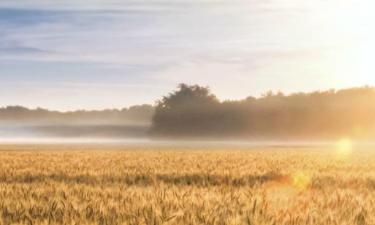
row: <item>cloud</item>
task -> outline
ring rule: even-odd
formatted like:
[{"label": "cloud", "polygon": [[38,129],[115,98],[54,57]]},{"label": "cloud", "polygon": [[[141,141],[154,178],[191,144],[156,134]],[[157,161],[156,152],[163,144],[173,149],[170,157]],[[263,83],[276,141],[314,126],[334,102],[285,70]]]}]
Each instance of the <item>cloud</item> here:
[{"label": "cloud", "polygon": [[17,46],[19,47],[12,46],[14,47],[0,47],[0,54],[8,55],[9,54],[41,54],[46,53],[48,52],[41,49],[28,47],[23,47]]},{"label": "cloud", "polygon": [[0,2],[0,7],[5,8],[30,9],[57,10],[55,9],[62,10],[140,10],[144,11],[173,10],[180,8],[184,10],[188,7],[205,6],[209,7],[213,6],[222,5],[226,6],[226,7],[244,3],[251,4],[258,4],[262,2],[258,0],[247,1],[243,0],[234,0],[229,2],[225,0],[154,0],[87,0],[71,0],[57,1],[31,0],[26,2],[22,0],[4,0]]},{"label": "cloud", "polygon": [[[141,2],[128,1],[121,3],[117,1],[105,2],[95,0],[93,6],[105,5],[104,9],[84,10],[86,4],[80,1],[68,1],[63,4],[75,9],[67,9],[57,4],[52,4],[47,8],[39,1],[35,1],[33,6],[40,9],[27,8],[23,5],[18,5],[21,9],[17,8],[17,1],[7,5],[16,7],[12,9],[0,9],[1,32],[5,34],[0,37],[0,43],[6,43],[7,54],[1,58],[5,60],[7,56],[14,61],[18,55],[22,61],[28,57],[32,60],[117,63],[129,64],[162,63],[178,62],[190,56],[211,51],[220,51],[227,49],[241,51],[245,48],[255,50],[273,45],[278,37],[281,30],[275,30],[270,20],[284,15],[273,16],[263,12],[267,7],[261,7],[260,1],[250,1],[246,3],[242,1],[234,1],[231,5],[221,1],[161,1]],[[21,48],[38,49],[51,54],[36,54],[35,57],[25,56],[24,52],[16,51]],[[157,8],[161,6],[168,6],[174,9],[167,12],[146,9]],[[291,45],[288,41],[283,43],[279,47]],[[296,18],[292,17],[284,20],[288,23]],[[213,4],[212,8],[202,7],[208,4]],[[258,13],[246,14],[250,10]],[[123,5],[115,9],[114,5]],[[11,55],[11,49],[16,49]],[[286,38],[281,37],[281,42]]]},{"label": "cloud", "polygon": [[[65,89],[57,99],[62,99],[71,88],[79,86],[82,90],[82,97],[86,88],[95,97],[94,88],[99,89],[97,95],[103,95],[102,90],[110,92],[109,86],[113,85],[119,93],[133,95],[129,92],[119,90],[127,85],[138,86],[144,91],[138,99],[157,99],[161,89],[167,91],[182,81],[211,85],[214,90],[222,96],[245,98],[254,89],[257,94],[267,88],[293,88],[292,80],[301,74],[308,76],[316,70],[318,64],[325,60],[324,56],[326,49],[337,47],[337,35],[332,35],[332,27],[327,25],[326,20],[316,17],[316,11],[327,11],[326,6],[337,0],[307,2],[298,0],[174,0],[68,0],[60,1],[30,0],[2,0],[0,4],[0,77],[3,82],[32,82],[43,83],[50,91],[55,87]],[[234,88],[225,88],[229,84]],[[148,92],[145,87],[153,90]]]}]

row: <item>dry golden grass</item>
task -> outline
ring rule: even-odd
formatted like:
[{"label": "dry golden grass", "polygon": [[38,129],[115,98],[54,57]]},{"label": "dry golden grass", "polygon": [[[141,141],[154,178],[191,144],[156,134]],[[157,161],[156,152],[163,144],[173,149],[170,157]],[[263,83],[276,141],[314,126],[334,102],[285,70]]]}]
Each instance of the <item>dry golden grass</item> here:
[{"label": "dry golden grass", "polygon": [[341,225],[352,225],[375,224],[375,154],[368,150],[355,149],[350,155],[347,151],[343,154],[335,149],[294,148],[254,148],[241,146],[212,147],[180,147],[144,146],[136,147],[104,146],[63,146],[42,145],[38,146],[0,146],[0,224],[174,224],[208,224],[297,225],[301,224],[322,225],[334,224]]}]

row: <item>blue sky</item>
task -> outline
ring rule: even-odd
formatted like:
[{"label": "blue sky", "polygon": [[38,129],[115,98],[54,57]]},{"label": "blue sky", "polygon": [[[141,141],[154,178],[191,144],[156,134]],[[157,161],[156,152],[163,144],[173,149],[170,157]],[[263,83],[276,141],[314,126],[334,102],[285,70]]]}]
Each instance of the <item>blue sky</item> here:
[{"label": "blue sky", "polygon": [[19,104],[30,107],[39,106],[58,110],[119,108],[135,104],[151,103],[175,88],[181,82],[209,86],[220,99],[240,99],[251,95],[258,96],[268,90],[292,92],[375,84],[371,62],[364,60],[372,57],[370,50],[375,50],[372,40],[374,36],[370,31],[373,5],[370,0],[365,0],[360,8],[353,1],[323,0],[312,1],[288,0],[126,0],[119,1],[69,0],[62,1],[28,0],[1,0],[0,5],[0,106]]}]

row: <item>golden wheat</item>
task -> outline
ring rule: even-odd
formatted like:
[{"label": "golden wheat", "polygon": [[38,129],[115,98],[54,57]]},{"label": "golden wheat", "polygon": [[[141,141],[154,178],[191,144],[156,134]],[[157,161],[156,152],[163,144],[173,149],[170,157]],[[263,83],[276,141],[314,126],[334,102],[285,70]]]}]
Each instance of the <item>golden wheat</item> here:
[{"label": "golden wheat", "polygon": [[333,148],[259,148],[240,146],[209,147],[153,146],[126,147],[116,146],[66,146],[42,145],[38,146],[0,146],[0,224],[153,224],[208,224],[297,225],[301,224],[322,225],[334,224],[343,225],[354,225],[375,224],[375,154],[368,150],[356,149],[349,155],[342,156]]}]

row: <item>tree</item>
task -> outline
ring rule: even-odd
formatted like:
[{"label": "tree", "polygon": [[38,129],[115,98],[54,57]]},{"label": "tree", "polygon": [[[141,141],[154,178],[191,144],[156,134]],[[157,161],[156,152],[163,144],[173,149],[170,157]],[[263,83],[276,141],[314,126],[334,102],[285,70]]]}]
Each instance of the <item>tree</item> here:
[{"label": "tree", "polygon": [[220,104],[219,100],[210,92],[209,88],[195,85],[180,84],[177,90],[162,98],[159,102],[158,100],[153,119],[153,124],[152,131],[154,134],[171,136],[178,135],[187,135],[203,133],[207,133],[215,126],[212,119],[215,115],[215,111]]}]

